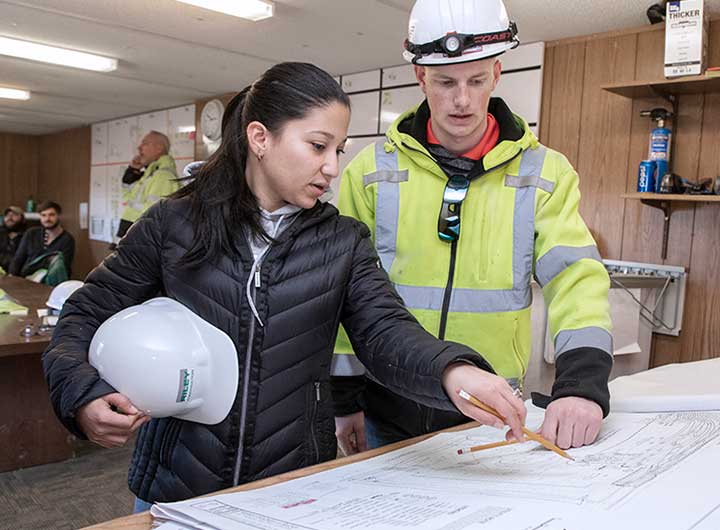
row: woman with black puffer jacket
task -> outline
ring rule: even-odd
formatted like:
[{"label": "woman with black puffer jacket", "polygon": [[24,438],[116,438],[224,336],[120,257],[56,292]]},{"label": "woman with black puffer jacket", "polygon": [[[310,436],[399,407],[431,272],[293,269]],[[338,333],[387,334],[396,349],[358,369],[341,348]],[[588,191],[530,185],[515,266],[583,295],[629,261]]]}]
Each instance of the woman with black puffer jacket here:
[{"label": "woman with black puffer jacket", "polygon": [[[307,63],[282,63],[271,68],[231,104],[220,148],[194,176],[195,180],[171,197],[156,204],[134,224],[113,253],[87,277],[85,284],[66,302],[43,364],[56,414],[70,431],[107,447],[122,445],[139,428],[128,484],[136,499],[136,512],[156,501],[177,501],[335,458],[334,417],[329,385],[329,370],[339,323],[347,330],[358,357],[382,384],[425,405],[460,411],[487,424],[497,421],[456,396],[460,386],[501,412],[519,440],[526,411],[505,380],[496,376],[482,357],[462,345],[440,341],[425,331],[407,311],[380,265],[367,227],[320,200],[339,171],[339,156],[345,144],[350,114],[348,97],[327,73]],[[144,302],[160,293],[177,301],[229,336],[237,349],[240,378],[236,400],[226,419],[213,426],[174,418],[150,418],[138,412],[129,400],[104,381],[88,362],[88,348],[98,326],[120,310]]]}]

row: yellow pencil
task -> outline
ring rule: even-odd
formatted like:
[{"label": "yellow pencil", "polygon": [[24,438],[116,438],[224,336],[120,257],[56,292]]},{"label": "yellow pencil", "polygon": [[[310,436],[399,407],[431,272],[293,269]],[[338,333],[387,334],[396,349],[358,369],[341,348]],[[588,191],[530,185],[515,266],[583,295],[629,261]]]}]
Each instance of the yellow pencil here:
[{"label": "yellow pencil", "polygon": [[514,438],[513,439],[491,443],[469,447],[470,448],[458,449],[457,452],[458,455],[467,454],[472,452],[476,452],[488,449],[510,445],[515,444],[520,441]]}]

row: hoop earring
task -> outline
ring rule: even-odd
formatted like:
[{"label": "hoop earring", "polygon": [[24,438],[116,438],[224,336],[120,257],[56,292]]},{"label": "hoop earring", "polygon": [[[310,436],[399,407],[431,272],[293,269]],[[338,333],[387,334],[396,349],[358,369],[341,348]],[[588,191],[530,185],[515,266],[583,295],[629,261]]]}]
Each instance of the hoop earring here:
[{"label": "hoop earring", "polygon": [[264,156],[264,151],[260,150],[257,151],[256,155],[258,162],[261,162]]}]

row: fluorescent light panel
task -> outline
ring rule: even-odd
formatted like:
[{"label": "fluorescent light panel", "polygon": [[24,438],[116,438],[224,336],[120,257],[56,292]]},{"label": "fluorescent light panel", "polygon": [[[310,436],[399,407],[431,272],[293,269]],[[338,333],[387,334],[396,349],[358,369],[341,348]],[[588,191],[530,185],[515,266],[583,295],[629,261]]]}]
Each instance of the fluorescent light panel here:
[{"label": "fluorescent light panel", "polygon": [[16,89],[4,87],[0,87],[0,98],[20,100],[26,100],[30,99],[30,92],[25,90]]},{"label": "fluorescent light panel", "polygon": [[0,55],[4,55],[65,66],[103,72],[109,72],[117,69],[117,60],[92,54],[6,37],[0,36]]},{"label": "fluorescent light panel", "polygon": [[181,2],[210,10],[219,12],[246,19],[253,21],[257,21],[272,17],[274,13],[274,3],[264,0],[177,0]]}]

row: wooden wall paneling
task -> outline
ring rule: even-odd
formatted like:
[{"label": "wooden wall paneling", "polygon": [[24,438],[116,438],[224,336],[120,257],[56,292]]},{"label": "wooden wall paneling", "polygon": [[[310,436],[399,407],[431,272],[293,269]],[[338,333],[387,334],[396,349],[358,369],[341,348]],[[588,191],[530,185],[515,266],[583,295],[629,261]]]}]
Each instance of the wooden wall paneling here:
[{"label": "wooden wall paneling", "polygon": [[544,140],[548,145],[564,154],[573,166],[577,167],[583,90],[583,79],[585,64],[585,43],[578,43],[569,45],[552,48],[553,54],[552,67],[545,67],[544,74],[545,78],[552,76],[552,93],[549,97],[549,107],[543,107],[543,119],[545,124]]},{"label": "wooden wall paneling", "polygon": [[38,136],[3,133],[0,133],[0,213],[8,205],[17,205],[24,209],[27,199],[31,196],[36,198],[37,190],[37,172]]},{"label": "wooden wall paneling", "polygon": [[[673,134],[677,136],[674,145],[675,152],[671,154],[671,162],[674,172],[692,181],[696,181],[698,175],[703,116],[704,94],[684,95],[679,97],[678,114],[673,124]],[[691,203],[680,203],[673,206],[668,246],[668,254],[665,264],[690,267],[690,262],[695,205]]]},{"label": "wooden wall paneling", "polygon": [[[702,354],[702,345],[709,330],[703,323],[707,315],[703,313],[707,304],[701,300],[706,297],[716,302],[720,293],[717,289],[709,292],[706,282],[706,269],[709,264],[704,258],[708,257],[708,249],[695,249],[695,237],[700,241],[709,235],[705,233],[700,234],[698,230],[707,230],[706,226],[695,226],[696,205],[689,203],[674,205],[670,228],[667,264],[683,266],[689,270],[686,294],[686,301],[682,332],[680,337],[655,336],[652,367],[673,362],[684,362],[693,360]],[[677,135],[675,143],[675,152],[671,154],[674,172],[692,181],[696,181],[698,177],[703,131],[704,110],[706,95],[684,95],[679,98],[678,115],[674,121],[673,134]]]},{"label": "wooden wall paneling", "polygon": [[[680,349],[680,361],[688,361],[706,359],[720,355],[720,332],[718,325],[720,314],[720,209],[718,204],[699,204],[695,207],[689,282],[683,328],[683,338]],[[700,146],[698,178],[715,177],[720,174],[720,156],[717,149],[720,144],[720,94],[707,94],[705,96]]]},{"label": "wooden wall paneling", "polygon": [[596,237],[601,255],[605,258],[616,259],[620,258],[623,230],[623,215],[624,201],[619,195],[625,191],[628,160],[631,114],[633,107],[632,100],[602,90],[600,86],[605,83],[633,80],[635,72],[635,53],[637,42],[636,34],[621,37],[588,41],[586,49],[579,152],[577,169],[580,175],[580,188],[583,198],[580,205],[580,210],[587,224]]},{"label": "wooden wall paneling", "polygon": [[[621,254],[621,260],[654,263],[661,263],[662,234],[664,215],[661,210],[644,205],[638,200],[624,199],[625,205]],[[627,176],[625,186],[625,192],[634,193],[637,189],[638,168],[640,161],[648,159],[648,155],[650,131],[652,127],[649,118],[639,116],[641,111],[663,105],[664,99],[640,99],[633,101],[632,107],[631,126],[628,160]]]},{"label": "wooden wall paneling", "polygon": [[[625,199],[625,206],[621,260],[655,263],[661,262],[663,220],[665,216],[660,210],[644,205],[640,201]],[[649,118],[640,116],[640,111],[658,107],[671,108],[670,104],[665,99],[659,98],[633,100],[631,121],[630,144],[626,185],[625,192],[635,192],[637,188],[637,179],[639,162],[648,158],[650,132],[654,125]],[[658,79],[663,77],[664,52],[664,31],[638,33],[635,74],[635,80]]]},{"label": "wooden wall paneling", "polygon": [[[697,319],[697,312],[693,310],[699,298],[707,295],[700,270],[696,276],[692,262],[694,222],[696,206],[692,203],[674,203],[668,243],[668,256],[664,263],[686,267],[689,273],[687,282],[685,310],[681,335],[677,337],[661,335],[654,335],[651,367],[674,362],[683,362],[691,360],[695,354],[689,351],[695,341],[691,338],[696,334],[703,334],[708,331],[701,326],[702,319]],[[674,172],[693,181],[697,179],[699,164],[703,117],[704,95],[684,95],[680,97],[678,115],[674,121],[673,132],[677,137],[675,144],[675,152],[671,154]],[[696,265],[699,270],[707,266],[707,263],[698,262]],[[660,225],[657,230],[663,230]]]},{"label": "wooden wall paneling", "polygon": [[[579,168],[583,197],[581,208],[584,214],[589,205],[586,221],[600,235],[601,251],[604,241],[611,241],[613,250],[619,239],[597,211],[603,210],[617,216],[616,198],[619,191],[635,191],[638,161],[647,157],[647,144],[652,126],[649,120],[638,116],[639,111],[665,102],[661,99],[638,100],[630,103],[632,116],[623,115],[628,122],[625,168],[620,185],[613,184],[605,191],[587,187],[587,178],[614,164],[597,163],[596,157],[607,156],[606,144],[613,141],[606,137],[610,128],[605,122],[610,105],[596,97],[599,83],[618,82],[627,71],[622,67],[630,58],[614,58],[606,43],[621,35],[637,36],[636,47],[626,46],[625,52],[636,55],[634,78],[638,80],[661,79],[664,50],[663,26],[638,28],[631,30],[547,43],[546,52],[553,50],[553,82],[549,85],[552,95],[543,94],[544,101],[550,101],[550,109],[544,105],[541,123],[550,122],[549,129],[543,133],[543,141],[553,148],[565,151],[571,158],[573,141],[580,141]],[[689,267],[689,278],[683,329],[679,337],[653,335],[654,353],[651,366],[720,356],[720,333],[717,324],[720,307],[720,287],[718,227],[720,223],[720,207],[716,203],[687,208],[675,202],[670,235],[668,263]],[[692,180],[720,173],[720,158],[717,147],[720,142],[720,94],[709,94],[705,96],[683,96],[680,101],[680,115],[672,125],[676,139],[674,158],[676,172]],[[622,260],[659,262],[662,233],[662,213],[637,201],[625,200],[626,211],[621,243]],[[577,97],[582,101],[583,119],[581,125],[569,127],[578,135],[575,140],[567,132],[571,118],[559,119],[557,109],[561,109],[568,87],[556,81],[558,71],[568,70],[566,58],[559,59],[573,45],[587,47],[584,72],[575,75],[584,76],[585,83]],[[708,66],[720,66],[720,20],[711,21]],[[607,73],[601,76],[596,70],[604,68]],[[567,78],[565,82],[577,82],[577,78]]]},{"label": "wooden wall paneling", "polygon": [[74,147],[71,165],[72,190],[68,195],[68,202],[72,207],[71,226],[77,242],[82,240],[82,244],[76,244],[75,264],[78,269],[76,276],[84,279],[88,272],[98,264],[92,253],[90,245],[88,228],[80,230],[79,206],[81,202],[87,202],[89,207],[91,147],[91,126],[73,130],[72,143]]},{"label": "wooden wall paneling", "polygon": [[552,72],[554,67],[554,58],[556,48],[546,48],[544,59],[544,70],[541,107],[540,111],[539,134],[539,138],[542,143],[547,145],[549,138],[550,119],[551,113],[551,104],[554,91],[553,81],[554,75],[548,75],[548,72]]},{"label": "wooden wall paneling", "polygon": [[715,67],[720,66],[720,19],[711,20],[708,36],[708,40],[711,46],[708,46],[708,50],[707,63],[708,67]]},{"label": "wooden wall paneling", "polygon": [[635,80],[651,80],[662,79],[664,76],[664,50],[665,34],[664,29],[659,31],[645,32],[637,35]]}]

